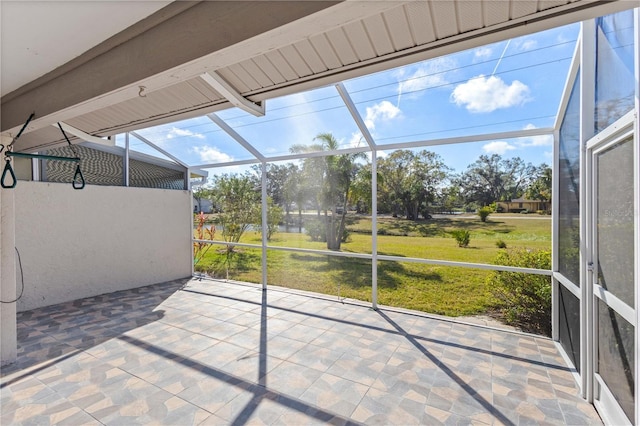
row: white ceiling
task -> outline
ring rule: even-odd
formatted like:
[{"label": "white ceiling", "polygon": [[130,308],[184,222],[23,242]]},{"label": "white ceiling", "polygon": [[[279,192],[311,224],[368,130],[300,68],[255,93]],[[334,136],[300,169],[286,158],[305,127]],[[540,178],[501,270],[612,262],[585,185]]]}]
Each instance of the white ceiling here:
[{"label": "white ceiling", "polygon": [[[216,74],[246,100],[257,102],[337,82],[343,80],[570,23],[638,6],[637,0],[622,0],[611,2],[592,0],[438,0],[371,1],[351,0],[336,4],[212,52],[129,84],[62,109],[49,111],[32,121],[20,139],[19,149],[35,151],[64,142],[52,124],[61,121],[86,133],[102,137],[181,119],[199,116],[231,106],[231,102],[201,77],[206,73]],[[146,1],[10,1],[0,0],[2,7],[2,94],[9,92],[69,60],[137,20],[153,12],[170,2]],[[4,126],[6,132],[19,130],[22,118],[37,108],[46,109],[53,99],[62,99],[71,92],[86,89],[75,80],[59,78],[39,85],[35,94],[21,94],[2,103],[2,108],[14,116],[14,128]],[[190,42],[191,32],[174,23],[184,17],[176,16],[162,23],[169,30],[162,40]],[[242,25],[252,12],[242,9],[222,24]],[[154,47],[147,59],[167,54],[154,32]],[[90,73],[75,73],[88,80],[91,87],[95,69]],[[210,27],[206,16],[199,24],[208,32]],[[138,53],[134,39],[131,52]],[[23,28],[36,28],[27,35]],[[127,46],[125,41],[116,47]],[[5,52],[5,43],[11,47]]]},{"label": "white ceiling", "polygon": [[55,0],[0,0],[0,55],[0,91],[3,96],[66,63],[105,40],[169,4],[171,0],[114,0],[104,1],[70,0],[65,1]]}]

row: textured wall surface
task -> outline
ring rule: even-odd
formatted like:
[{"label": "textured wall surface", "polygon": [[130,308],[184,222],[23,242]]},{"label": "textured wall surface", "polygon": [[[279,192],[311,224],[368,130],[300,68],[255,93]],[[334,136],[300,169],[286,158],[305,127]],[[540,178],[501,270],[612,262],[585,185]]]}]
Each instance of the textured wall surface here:
[{"label": "textured wall surface", "polygon": [[[15,189],[16,231],[16,246],[21,256],[24,279],[24,294],[17,307],[18,311],[22,311],[81,298],[191,276],[191,194],[186,191],[96,186],[87,185],[84,190],[74,190],[70,184],[20,181]],[[20,272],[18,268],[17,287],[20,292]]]}]

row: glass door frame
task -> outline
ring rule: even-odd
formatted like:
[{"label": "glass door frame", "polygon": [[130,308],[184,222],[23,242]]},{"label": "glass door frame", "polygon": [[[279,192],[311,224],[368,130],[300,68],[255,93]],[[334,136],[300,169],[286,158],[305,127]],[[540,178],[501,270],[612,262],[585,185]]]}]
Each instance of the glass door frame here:
[{"label": "glass door frame", "polygon": [[[597,265],[597,178],[597,164],[595,159],[598,154],[627,139],[633,137],[634,156],[634,233],[636,237],[634,241],[634,296],[635,308],[632,308],[597,283],[598,276],[593,267],[587,268],[586,287],[589,295],[587,307],[588,328],[591,364],[588,369],[593,393],[593,402],[607,424],[637,424],[639,415],[638,410],[638,356],[639,352],[638,307],[639,292],[638,287],[638,252],[639,248],[638,233],[640,228],[639,213],[639,166],[638,129],[636,111],[631,111],[587,142],[586,158],[587,202],[587,248],[589,265]],[[597,372],[598,354],[598,333],[597,324],[599,299],[614,310],[635,327],[635,348],[635,419],[628,419],[613,395]],[[596,398],[600,392],[601,398]]]}]

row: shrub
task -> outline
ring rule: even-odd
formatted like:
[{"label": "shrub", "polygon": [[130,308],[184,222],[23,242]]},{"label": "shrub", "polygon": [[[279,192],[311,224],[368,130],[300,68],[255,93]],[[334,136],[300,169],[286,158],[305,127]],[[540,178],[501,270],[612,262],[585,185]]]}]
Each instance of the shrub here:
[{"label": "shrub", "polygon": [[[548,276],[502,271],[494,271],[488,280],[493,293],[498,300],[498,307],[506,323],[518,327],[524,331],[550,336],[551,332],[551,282]],[[500,265],[542,269],[551,269],[551,252],[544,250],[529,250],[520,249],[499,252],[494,263]]]},{"label": "shrub", "polygon": [[306,220],[304,225],[306,234],[310,237],[312,241],[326,242],[326,229],[325,224],[323,220],[315,219],[309,219],[311,220]]},{"label": "shrub", "polygon": [[480,218],[480,219],[482,222],[486,222],[489,215],[493,212],[491,208],[489,207],[483,207],[479,209],[477,213]]},{"label": "shrub", "polygon": [[457,229],[459,230],[455,230],[451,231],[451,234],[455,240],[456,240],[459,247],[466,247],[469,245],[470,241],[470,232],[467,230]]},{"label": "shrub", "polygon": [[497,240],[495,243],[497,247],[503,249],[507,248],[507,245],[505,241],[500,239],[501,240]]},{"label": "shrub", "polygon": [[522,214],[527,214],[529,213],[528,209],[525,209],[520,212]]}]

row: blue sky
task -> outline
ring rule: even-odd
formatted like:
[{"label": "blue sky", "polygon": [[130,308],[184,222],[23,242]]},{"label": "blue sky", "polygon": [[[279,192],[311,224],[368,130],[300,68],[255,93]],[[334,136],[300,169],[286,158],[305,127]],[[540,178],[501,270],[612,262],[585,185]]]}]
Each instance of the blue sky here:
[{"label": "blue sky", "polygon": [[[375,141],[382,147],[387,144],[553,126],[580,27],[575,24],[394,69],[343,82]],[[311,144],[316,135],[323,132],[333,133],[342,148],[366,144],[334,86],[329,86],[311,91],[268,100],[265,117],[255,117],[236,108],[221,111],[217,113],[239,134],[266,156],[285,155],[292,144]],[[190,165],[225,162],[249,159],[253,157],[206,116],[138,131],[144,136]],[[552,149],[550,136],[510,140],[496,140],[426,148],[440,154],[448,165],[457,171],[462,171],[482,154],[498,153],[506,158],[518,156],[533,164],[550,163]],[[155,155],[154,151],[132,139],[132,149]],[[234,167],[223,172],[240,171],[247,167]]]}]

